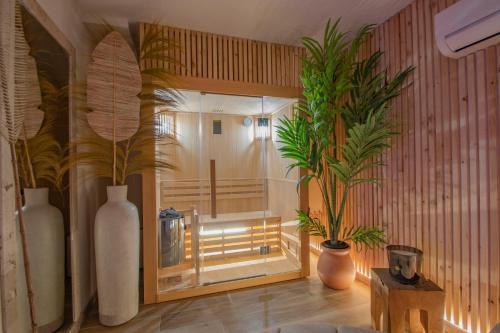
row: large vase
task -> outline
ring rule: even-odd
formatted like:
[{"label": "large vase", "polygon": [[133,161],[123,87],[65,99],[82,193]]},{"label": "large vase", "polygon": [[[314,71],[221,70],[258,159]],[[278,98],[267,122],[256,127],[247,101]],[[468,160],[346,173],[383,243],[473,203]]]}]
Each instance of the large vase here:
[{"label": "large vase", "polygon": [[[24,189],[25,206],[22,208],[31,273],[37,323],[40,333],[50,333],[55,331],[63,324],[64,316],[65,272],[64,266],[65,258],[65,242],[63,216],[59,209],[49,204],[48,197],[48,188],[39,188],[35,189]],[[25,279],[25,274],[20,235],[18,232],[17,265],[18,305],[21,332],[31,332],[29,309]]]},{"label": "large vase", "polygon": [[127,186],[107,186],[108,201],[97,211],[95,226],[95,248],[99,314],[99,321],[106,326],[113,326],[122,324],[130,320],[138,313],[139,295],[139,255],[140,229],[138,213],[136,206],[127,200]]},{"label": "large vase", "polygon": [[350,256],[350,247],[348,246],[342,249],[332,248],[325,245],[325,242],[321,243],[322,251],[319,257],[317,267],[318,275],[322,281],[327,287],[340,290],[349,288],[352,284],[354,282],[356,273],[353,261]]}]

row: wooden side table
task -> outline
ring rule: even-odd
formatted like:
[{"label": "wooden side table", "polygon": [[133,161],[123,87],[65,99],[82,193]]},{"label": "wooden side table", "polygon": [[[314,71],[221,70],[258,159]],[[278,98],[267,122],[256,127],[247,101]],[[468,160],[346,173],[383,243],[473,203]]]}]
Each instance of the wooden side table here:
[{"label": "wooden side table", "polygon": [[444,305],[445,295],[444,291],[433,282],[422,278],[416,285],[405,285],[398,282],[391,277],[388,268],[373,268],[371,271],[371,308],[372,324],[375,330],[382,330],[381,323],[381,316],[383,313],[384,323],[383,331],[389,333],[405,333],[405,313],[409,310],[410,328],[411,332],[414,333],[421,331],[421,321],[427,333],[443,333],[443,327]]}]

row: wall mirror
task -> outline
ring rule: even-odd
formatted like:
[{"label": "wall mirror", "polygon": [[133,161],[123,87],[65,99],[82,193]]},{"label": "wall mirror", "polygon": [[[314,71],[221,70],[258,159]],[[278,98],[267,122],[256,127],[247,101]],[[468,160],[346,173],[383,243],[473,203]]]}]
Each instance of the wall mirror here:
[{"label": "wall mirror", "polygon": [[[51,26],[38,7],[29,2],[16,5],[16,22],[18,33],[24,36],[25,55],[16,53],[16,66],[20,66],[28,72],[24,77],[29,77],[30,87],[26,96],[16,97],[37,102],[24,110],[25,118],[16,147],[17,159],[24,204],[23,211],[26,239],[26,244],[31,274],[31,283],[34,296],[33,303],[36,313],[36,319],[40,332],[53,332],[63,327],[71,325],[73,321],[71,309],[73,305],[71,263],[71,241],[70,243],[72,207],[71,202],[70,170],[68,160],[71,132],[70,96],[69,92],[71,84],[71,58],[68,52],[47,28]],[[21,333],[31,332],[30,307],[25,280],[25,268],[18,234],[17,276],[17,309]]]}]

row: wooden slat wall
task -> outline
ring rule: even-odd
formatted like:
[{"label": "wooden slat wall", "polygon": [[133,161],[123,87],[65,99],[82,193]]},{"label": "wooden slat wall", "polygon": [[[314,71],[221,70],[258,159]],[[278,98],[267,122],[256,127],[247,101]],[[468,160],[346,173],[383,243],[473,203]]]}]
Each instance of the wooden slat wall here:
[{"label": "wooden slat wall", "polygon": [[[499,96],[500,62],[500,45],[493,46],[457,60],[444,57],[439,53],[434,40],[433,16],[453,3],[448,0],[418,0],[379,26],[361,52],[360,58],[377,49],[384,51],[383,67],[387,67],[390,74],[410,65],[417,66],[400,97],[392,102],[393,110],[392,116],[402,135],[395,139],[393,148],[383,156],[385,166],[371,171],[384,179],[383,187],[361,186],[354,190],[349,200],[348,220],[354,224],[376,225],[387,229],[389,243],[412,245],[424,251],[423,273],[446,290],[446,320],[471,332],[486,332],[500,320],[499,293],[500,279],[499,275],[500,259],[499,184],[498,173],[500,165]],[[359,273],[368,274],[370,267],[386,266],[386,256],[383,250],[353,253]]]},{"label": "wooden slat wall", "polygon": [[142,23],[140,29],[158,28],[162,30],[164,37],[173,41],[180,47],[168,55],[175,59],[175,64],[167,62],[158,65],[171,70],[179,77],[186,77],[249,83],[282,87],[301,88],[299,74],[301,70],[301,63],[300,59],[304,53],[304,47],[291,46],[202,32],[165,26],[158,26]]}]

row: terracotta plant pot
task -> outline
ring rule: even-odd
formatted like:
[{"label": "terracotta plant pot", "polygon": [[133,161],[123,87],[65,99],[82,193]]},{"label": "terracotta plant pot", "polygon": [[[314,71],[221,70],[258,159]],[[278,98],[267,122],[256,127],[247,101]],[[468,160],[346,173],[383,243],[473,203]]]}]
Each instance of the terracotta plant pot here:
[{"label": "terracotta plant pot", "polygon": [[322,249],[317,266],[318,275],[322,281],[327,287],[340,290],[349,288],[354,281],[356,274],[354,264],[350,256],[350,247],[339,249],[328,247],[324,241],[321,245]]}]

